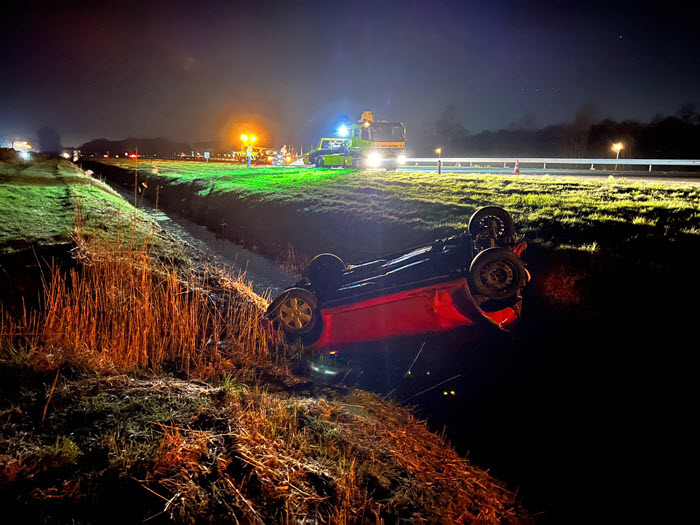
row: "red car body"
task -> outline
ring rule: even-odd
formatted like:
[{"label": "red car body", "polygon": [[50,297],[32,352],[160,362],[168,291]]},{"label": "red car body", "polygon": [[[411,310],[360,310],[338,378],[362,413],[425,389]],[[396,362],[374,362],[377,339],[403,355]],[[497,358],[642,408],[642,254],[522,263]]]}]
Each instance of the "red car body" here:
[{"label": "red car body", "polygon": [[321,336],[312,346],[319,348],[387,338],[402,335],[412,335],[450,330],[458,327],[488,322],[504,330],[510,330],[516,325],[520,316],[521,306],[520,302],[497,311],[487,312],[480,309],[476,304],[470,292],[466,277],[425,285],[411,289],[335,307],[321,308],[323,330]]},{"label": "red car body", "polygon": [[513,328],[520,317],[522,298],[521,291],[530,278],[520,257],[527,244],[515,242],[515,228],[509,214],[500,207],[486,207],[477,211],[470,220],[468,232],[413,249],[355,265],[347,265],[333,254],[321,254],[313,260],[302,280],[286,290],[269,306],[268,314],[290,340],[301,339],[305,345],[319,348],[387,338],[450,330],[462,326],[485,324],[507,331]]}]

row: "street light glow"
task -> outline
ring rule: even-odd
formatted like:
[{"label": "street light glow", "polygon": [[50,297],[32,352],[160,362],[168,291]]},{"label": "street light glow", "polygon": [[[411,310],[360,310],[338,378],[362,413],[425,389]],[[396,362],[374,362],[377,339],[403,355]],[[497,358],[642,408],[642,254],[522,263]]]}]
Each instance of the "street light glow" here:
[{"label": "street light glow", "polygon": [[[612,150],[616,152],[616,161],[619,160],[620,151],[623,149],[623,144],[620,142],[613,144]],[[615,170],[617,170],[617,163],[615,166]]]},{"label": "street light glow", "polygon": [[441,148],[437,148],[435,151],[435,153],[440,154],[441,154]]}]

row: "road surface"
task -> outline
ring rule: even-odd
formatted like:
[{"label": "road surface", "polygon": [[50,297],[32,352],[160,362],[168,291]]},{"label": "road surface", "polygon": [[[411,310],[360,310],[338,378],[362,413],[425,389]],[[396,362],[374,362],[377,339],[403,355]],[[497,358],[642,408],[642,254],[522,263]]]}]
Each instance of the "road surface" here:
[{"label": "road surface", "polygon": [[[653,182],[672,182],[700,184],[700,173],[692,172],[662,172],[634,171],[607,169],[584,170],[521,168],[519,173],[523,175],[543,176],[582,177],[588,179],[607,179],[611,176],[615,178],[623,178],[627,180],[635,180]],[[442,173],[475,173],[512,174],[513,168],[475,168],[443,166]],[[424,173],[437,172],[437,167],[419,166],[404,166],[397,168],[398,172],[419,172]]]}]

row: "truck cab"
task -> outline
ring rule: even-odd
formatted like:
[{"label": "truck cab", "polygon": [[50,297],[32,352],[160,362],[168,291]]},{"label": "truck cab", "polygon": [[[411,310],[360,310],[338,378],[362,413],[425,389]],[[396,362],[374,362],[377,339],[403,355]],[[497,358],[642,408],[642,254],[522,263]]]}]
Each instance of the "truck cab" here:
[{"label": "truck cab", "polygon": [[352,125],[348,150],[353,159],[353,167],[360,168],[367,167],[371,168],[384,167],[388,169],[395,169],[405,158],[406,148],[405,125],[399,122],[375,121],[371,112],[365,111],[358,122]]},{"label": "truck cab", "polygon": [[349,139],[345,138],[329,137],[321,139],[317,148],[311,151],[305,156],[304,161],[305,164],[312,164],[319,165],[319,159],[328,155],[338,154],[342,156],[345,154],[347,147],[349,143]]}]

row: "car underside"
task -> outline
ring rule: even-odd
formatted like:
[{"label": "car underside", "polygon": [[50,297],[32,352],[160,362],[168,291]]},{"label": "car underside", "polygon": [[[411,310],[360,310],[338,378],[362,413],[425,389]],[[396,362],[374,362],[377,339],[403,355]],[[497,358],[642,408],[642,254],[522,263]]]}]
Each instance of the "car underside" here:
[{"label": "car underside", "polygon": [[490,206],[479,210],[471,217],[468,232],[418,247],[354,265],[347,265],[334,254],[322,254],[314,258],[302,279],[284,292],[269,305],[268,315],[290,341],[301,340],[307,347],[326,347],[397,336],[449,330],[461,326],[486,323],[502,330],[511,330],[519,320],[522,304],[522,290],[530,277],[520,257],[527,244],[515,242],[515,228],[509,214],[501,208]]}]

